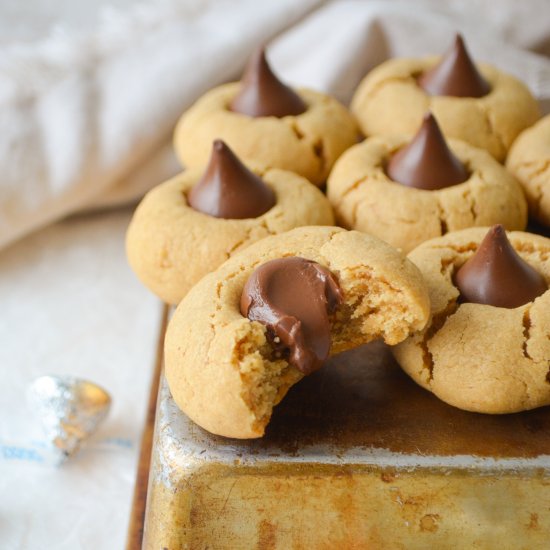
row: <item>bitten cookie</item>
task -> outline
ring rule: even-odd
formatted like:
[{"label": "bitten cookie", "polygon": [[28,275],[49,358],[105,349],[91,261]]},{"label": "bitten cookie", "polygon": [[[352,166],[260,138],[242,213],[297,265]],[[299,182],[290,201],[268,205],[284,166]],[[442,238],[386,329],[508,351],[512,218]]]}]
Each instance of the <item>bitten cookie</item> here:
[{"label": "bitten cookie", "polygon": [[[336,100],[324,94],[304,89],[298,90],[297,94],[279,82],[270,70],[260,50],[252,59],[242,82],[226,84],[210,91],[197,101],[181,118],[176,127],[174,137],[174,148],[181,162],[188,167],[203,167],[208,159],[210,145],[214,139],[222,139],[245,161],[253,162],[267,168],[280,168],[300,174],[316,185],[323,184],[336,159],[349,147],[357,142],[358,130],[357,125],[348,110]],[[244,94],[244,100],[235,104],[237,99],[242,99]]]},{"label": "bitten cookie", "polygon": [[[331,206],[321,191],[302,177],[291,172],[275,169],[248,171],[223,143],[218,141],[214,144],[212,158],[207,170],[193,169],[184,172],[151,190],[144,198],[136,210],[127,231],[126,246],[128,261],[140,280],[166,303],[177,304],[200,278],[216,268],[231,256],[259,239],[303,225],[333,225],[334,220]],[[273,206],[268,202],[264,195],[266,191],[272,195]],[[254,213],[257,203],[261,203],[260,216]],[[194,204],[200,211],[190,205],[190,198],[194,198]]]},{"label": "bitten cookie", "polygon": [[[351,148],[339,159],[328,179],[327,194],[333,206],[338,224],[372,234],[407,252],[425,241],[452,231],[474,226],[484,226],[501,223],[508,229],[524,229],[527,222],[527,206],[519,182],[485,151],[458,140],[448,139],[449,151],[433,117],[427,116],[414,140],[392,136],[374,136]],[[402,155],[395,177],[416,176],[416,180],[405,184],[392,180],[388,174],[393,166],[393,160],[398,154]],[[408,157],[398,152],[408,149]],[[450,176],[455,176],[453,181],[447,181]]]},{"label": "bitten cookie", "polygon": [[506,164],[507,168],[515,175],[522,185],[529,205],[529,213],[534,219],[543,224],[550,227],[550,114],[531,127],[522,132],[513,144],[508,156]]},{"label": "bitten cookie", "polygon": [[[525,85],[515,78],[487,64],[478,64],[479,73],[469,58],[461,39],[457,37],[454,46],[443,58],[431,57],[420,59],[391,59],[372,70],[360,84],[352,100],[351,109],[365,135],[412,135],[418,126],[424,113],[429,110],[433,112],[446,136],[463,140],[474,146],[489,151],[497,160],[502,161],[515,138],[524,129],[532,125],[539,117],[537,102]],[[438,67],[438,73],[426,83],[424,77]]]},{"label": "bitten cookie", "polygon": [[449,404],[470,411],[495,414],[516,412],[550,404],[550,292],[547,288],[550,280],[550,239],[524,232],[508,233],[509,243],[503,229],[499,226],[492,228],[471,228],[423,243],[408,256],[420,269],[428,286],[431,302],[431,319],[426,327],[393,349],[395,357],[405,371],[419,384]]},{"label": "bitten cookie", "polygon": [[[275,405],[280,402],[290,387],[304,376],[304,372],[289,363],[288,356],[276,350],[277,338],[260,321],[252,321],[241,313],[243,289],[253,274],[271,260],[300,258],[307,263],[316,262],[314,272],[325,271],[323,277],[332,279],[340,290],[341,300],[335,311],[330,312],[331,339],[330,354],[334,354],[380,337],[390,344],[397,344],[413,331],[421,329],[427,321],[429,304],[423,280],[415,266],[393,248],[374,237],[333,227],[304,227],[264,239],[231,258],[218,269],[201,280],[181,302],[169,324],[165,342],[165,372],[173,397],[181,409],[195,422],[212,433],[237,438],[253,438],[262,436]],[[288,334],[296,336],[295,329],[300,326],[295,321],[293,325],[287,323]],[[286,294],[293,283],[282,284],[279,290]],[[251,281],[248,285],[257,286],[257,282]],[[302,298],[297,290],[296,301]]]}]

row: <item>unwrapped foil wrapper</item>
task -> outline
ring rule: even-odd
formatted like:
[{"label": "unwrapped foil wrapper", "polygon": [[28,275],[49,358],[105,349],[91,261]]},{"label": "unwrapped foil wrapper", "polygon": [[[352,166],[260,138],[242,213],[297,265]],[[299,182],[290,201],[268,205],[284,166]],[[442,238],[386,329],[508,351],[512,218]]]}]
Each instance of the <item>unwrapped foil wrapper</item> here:
[{"label": "unwrapped foil wrapper", "polygon": [[94,433],[109,411],[111,402],[109,394],[102,388],[91,382],[71,376],[48,375],[39,377],[34,381],[29,389],[28,398],[30,406],[39,417],[43,425],[48,439],[52,443],[55,462],[61,463],[76,453],[87,438]]}]

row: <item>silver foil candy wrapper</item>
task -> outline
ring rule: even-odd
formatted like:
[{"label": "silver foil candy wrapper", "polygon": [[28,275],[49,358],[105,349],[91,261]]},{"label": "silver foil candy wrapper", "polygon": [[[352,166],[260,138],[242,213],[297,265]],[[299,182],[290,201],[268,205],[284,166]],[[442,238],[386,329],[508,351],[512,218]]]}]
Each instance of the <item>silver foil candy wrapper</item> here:
[{"label": "silver foil candy wrapper", "polygon": [[94,433],[109,411],[111,403],[111,398],[105,390],[93,383],[73,376],[48,375],[37,378],[30,387],[28,393],[29,405],[40,418],[47,437],[53,446],[54,461],[59,464],[76,453],[82,444],[90,435]]}]

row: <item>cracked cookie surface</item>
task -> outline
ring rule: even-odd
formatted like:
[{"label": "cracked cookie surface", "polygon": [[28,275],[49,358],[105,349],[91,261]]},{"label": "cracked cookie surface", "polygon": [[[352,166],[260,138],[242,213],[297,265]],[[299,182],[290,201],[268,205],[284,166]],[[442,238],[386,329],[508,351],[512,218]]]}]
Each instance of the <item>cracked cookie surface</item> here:
[{"label": "cracked cookie surface", "polygon": [[264,237],[283,232],[302,225],[333,225],[334,221],[331,206],[321,191],[302,177],[290,172],[281,170],[254,170],[275,193],[277,202],[271,209],[257,218],[239,219],[226,219],[213,217],[193,209],[187,203],[186,194],[202,176],[202,169],[187,170],[150,191],[144,198],[136,210],[127,231],[126,246],[128,261],[140,280],[166,303],[177,304],[194,284],[203,276],[216,268],[235,253]]},{"label": "cracked cookie surface", "polygon": [[520,134],[511,148],[507,159],[506,166],[516,177],[520,182],[524,190],[529,207],[529,213],[535,220],[550,228],[550,114]]},{"label": "cracked cookie surface", "polygon": [[375,237],[334,227],[303,227],[259,241],[227,261],[219,269],[203,278],[183,299],[170,322],[165,339],[165,372],[173,397],[181,409],[200,426],[216,434],[239,438],[253,438],[262,436],[274,406],[280,402],[290,387],[305,375],[276,355],[268,342],[265,325],[242,316],[239,305],[244,285],[256,267],[270,260],[292,256],[298,256],[317,262],[330,270],[336,277],[343,294],[344,302],[331,319],[331,355],[381,337],[389,344],[396,344],[413,332],[422,328],[428,320],[429,302],[424,283],[418,269],[400,253]]},{"label": "cracked cookie surface", "polygon": [[[458,290],[453,282],[453,274],[472,256],[487,233],[488,228],[471,228],[425,242],[407,256],[419,267],[428,286],[431,302],[431,319],[425,329],[393,348],[394,355],[401,366],[416,382],[453,406],[470,411],[495,414],[518,412],[550,404],[550,289],[533,301],[514,309],[509,309],[471,303],[460,303]],[[550,239],[525,232],[509,232],[508,238],[520,256],[550,281]]]},{"label": "cracked cookie surface", "polygon": [[524,129],[534,124],[540,115],[537,103],[527,87],[517,79],[487,64],[478,64],[478,68],[492,87],[488,95],[478,98],[466,98],[446,96],[429,96],[417,83],[418,77],[438,63],[439,57],[430,57],[422,59],[391,59],[378,66],[366,76],[357,89],[351,104],[351,109],[365,135],[413,135],[427,111],[431,111],[435,116],[444,134],[449,137],[460,139],[488,151],[498,160],[502,161],[515,138]]},{"label": "cracked cookie surface", "polygon": [[450,148],[465,166],[470,175],[466,181],[460,184],[433,191],[412,188],[392,181],[386,173],[385,168],[390,157],[407,142],[406,138],[374,136],[351,148],[338,160],[328,180],[327,195],[333,206],[337,222],[344,227],[370,233],[407,252],[429,239],[454,231],[474,226],[484,226],[501,223],[508,229],[524,229],[527,222],[527,206],[519,182],[486,152],[461,141],[452,139],[447,140]]},{"label": "cracked cookie surface", "polygon": [[298,173],[317,185],[323,184],[336,159],[349,147],[357,142],[358,130],[355,120],[345,107],[332,97],[313,91],[301,89],[299,94],[309,107],[305,112],[296,116],[254,118],[228,110],[230,103],[239,91],[240,83],[231,83],[216,88],[205,94],[181,117],[174,134],[174,147],[181,162],[188,167],[206,166],[214,139],[223,139],[237,155],[245,161],[252,162],[264,168],[280,168]]}]

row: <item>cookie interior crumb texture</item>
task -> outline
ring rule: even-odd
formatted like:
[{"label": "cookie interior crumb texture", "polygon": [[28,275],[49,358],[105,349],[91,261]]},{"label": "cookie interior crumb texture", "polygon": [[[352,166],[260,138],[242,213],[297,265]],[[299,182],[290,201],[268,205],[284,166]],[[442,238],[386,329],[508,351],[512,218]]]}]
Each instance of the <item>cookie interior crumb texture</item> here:
[{"label": "cookie interior crumb texture", "polygon": [[[528,304],[512,309],[472,303],[460,303],[458,290],[453,282],[454,273],[474,254],[489,228],[471,228],[428,241],[414,250],[409,257],[420,269],[428,286],[431,302],[431,319],[426,327],[393,349],[394,354],[403,369],[419,384],[449,404],[469,411],[497,414],[517,412],[550,404],[550,289]],[[522,232],[510,232],[507,236],[518,254],[550,283],[550,238]]]},{"label": "cookie interior crumb texture", "polygon": [[396,344],[415,331],[421,330],[428,318],[429,303],[423,280],[415,266],[392,248],[374,237],[333,227],[305,227],[260,241],[226,262],[215,272],[202,279],[189,293],[177,309],[167,331],[165,344],[166,374],[174,400],[197,424],[216,434],[239,438],[250,438],[262,436],[273,408],[284,396],[290,387],[304,375],[282,358],[277,357],[267,339],[265,326],[258,322],[251,322],[240,314],[239,305],[243,286],[255,267],[276,257],[300,256],[317,262],[331,270],[336,277],[343,292],[344,302],[333,317],[331,355],[382,337],[387,344]]}]

